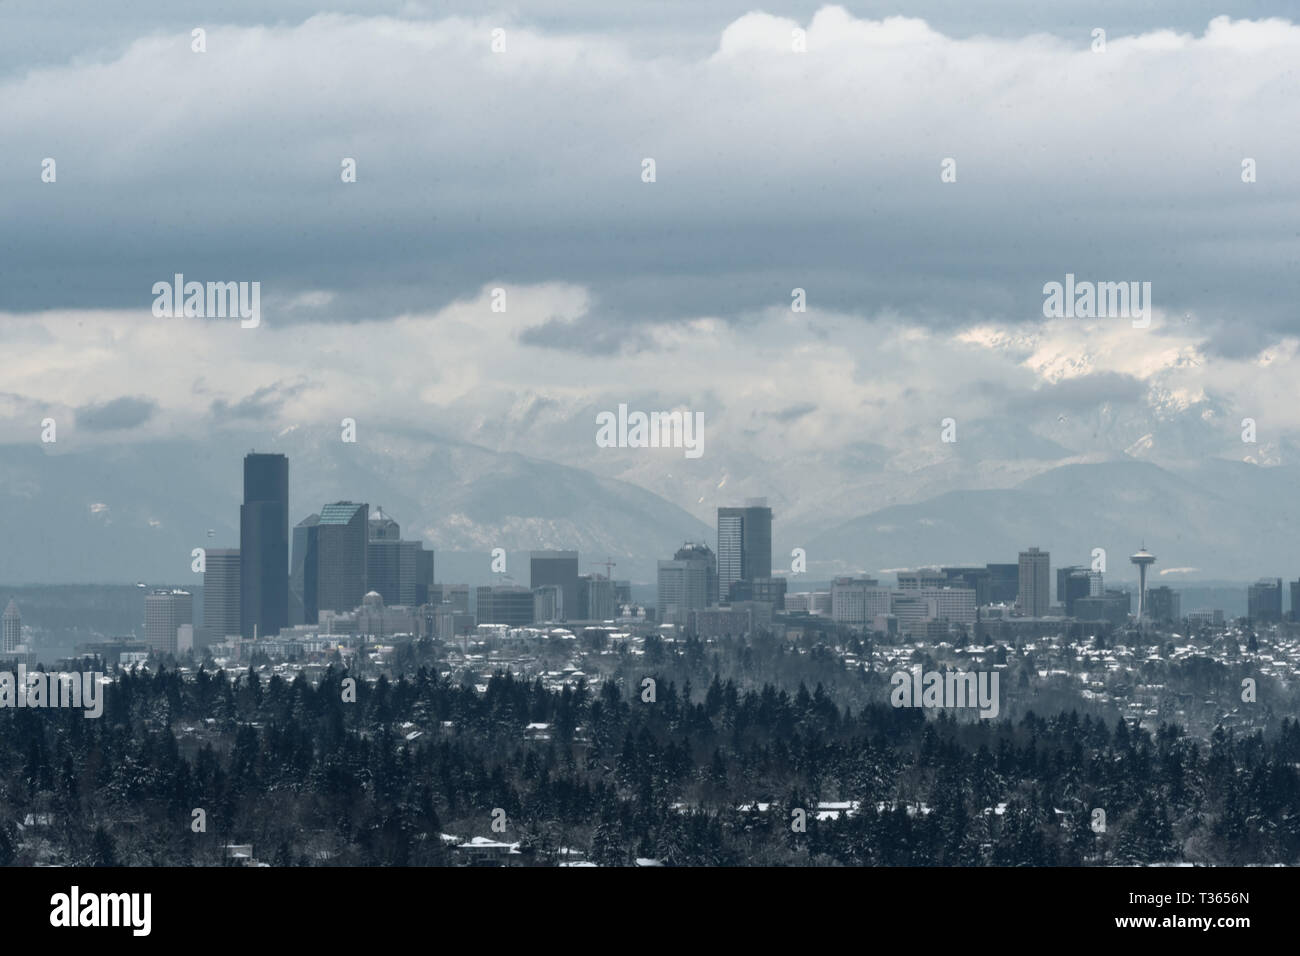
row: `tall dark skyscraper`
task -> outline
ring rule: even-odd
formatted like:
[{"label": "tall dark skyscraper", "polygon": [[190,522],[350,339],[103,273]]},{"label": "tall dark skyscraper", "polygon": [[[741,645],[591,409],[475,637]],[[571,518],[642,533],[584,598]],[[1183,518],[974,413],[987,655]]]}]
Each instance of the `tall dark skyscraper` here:
[{"label": "tall dark skyscraper", "polygon": [[717,568],[719,600],[726,601],[732,584],[738,580],[752,580],[772,577],[771,538],[772,513],[764,498],[747,499],[745,507],[722,507],[718,509],[718,533]]},{"label": "tall dark skyscraper", "polygon": [[318,530],[320,514],[311,514],[293,528],[292,549],[292,561],[289,590],[289,625],[317,624],[319,606],[317,596],[318,570]]},{"label": "tall dark skyscraper", "polygon": [[249,453],[244,460],[244,500],[240,515],[240,630],[244,637],[275,635],[288,623],[289,519],[288,460],[285,455]]},{"label": "tall dark skyscraper", "polygon": [[563,590],[563,608],[562,619],[577,619],[580,614],[578,596],[578,566],[579,556],[577,551],[532,551],[530,557],[530,588],[535,589],[548,585],[557,585]]}]

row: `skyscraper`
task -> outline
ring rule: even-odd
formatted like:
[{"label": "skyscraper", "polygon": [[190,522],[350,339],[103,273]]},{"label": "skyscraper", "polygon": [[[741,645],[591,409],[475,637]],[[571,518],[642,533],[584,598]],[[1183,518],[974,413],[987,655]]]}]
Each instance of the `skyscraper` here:
[{"label": "skyscraper", "polygon": [[320,519],[319,514],[312,514],[294,526],[292,544],[292,559],[289,588],[289,624],[294,625],[318,623],[318,605],[316,592],[317,576],[317,529]]},{"label": "skyscraper", "polygon": [[288,459],[285,455],[249,453],[244,460],[244,502],[241,508],[240,568],[241,634],[246,637],[275,635],[288,621],[289,512],[288,489]]},{"label": "skyscraper", "polygon": [[204,624],[197,643],[201,647],[231,635],[239,635],[241,606],[240,599],[240,549],[208,549],[206,553],[203,592]]},{"label": "skyscraper", "polygon": [[706,578],[705,607],[719,603],[719,592],[717,556],[705,543],[687,542],[674,554],[673,561],[703,560],[706,565]]},{"label": "skyscraper", "polygon": [[657,581],[657,617],[660,622],[666,624],[685,625],[689,620],[690,611],[705,609],[709,603],[709,562],[704,556],[697,556],[658,562]]},{"label": "skyscraper", "polygon": [[525,627],[533,624],[534,604],[534,591],[528,588],[510,585],[499,585],[495,586],[480,586],[475,589],[476,605],[476,619],[478,624],[503,624],[509,626]]},{"label": "skyscraper", "polygon": [[343,501],[325,505],[321,510],[316,532],[316,610],[347,612],[360,607],[367,592],[368,526],[368,504]]},{"label": "skyscraper", "polygon": [[1057,583],[1057,600],[1062,606],[1066,616],[1074,616],[1076,599],[1093,595],[1094,574],[1088,567],[1072,566],[1059,568],[1056,573]]},{"label": "skyscraper", "polygon": [[998,604],[1013,604],[1018,602],[1019,596],[1019,564],[987,564],[986,568],[990,574],[989,589],[989,603]]},{"label": "skyscraper", "polygon": [[728,601],[731,586],[735,581],[772,577],[771,536],[772,512],[763,498],[747,499],[744,507],[719,507],[718,512],[718,542],[717,557],[719,601]]},{"label": "skyscraper", "polygon": [[1032,547],[1027,551],[1019,552],[1019,603],[1024,615],[1031,617],[1045,617],[1050,607],[1050,553],[1041,551],[1036,547]]},{"label": "skyscraper", "polygon": [[1179,592],[1167,586],[1161,586],[1147,589],[1144,604],[1148,620],[1161,623],[1178,622],[1180,618],[1181,601]]},{"label": "skyscraper", "polygon": [[579,556],[577,551],[532,551],[530,557],[530,587],[534,589],[547,585],[559,585],[563,593],[563,607],[561,612],[566,620],[572,612],[576,619],[578,606],[578,564]]},{"label": "skyscraper", "polygon": [[369,589],[380,594],[387,605],[416,606],[427,601],[428,587],[432,582],[432,556],[430,552],[426,559],[423,541],[401,540],[399,524],[379,508],[370,515],[367,567]]},{"label": "skyscraper", "polygon": [[1280,578],[1272,579],[1262,578],[1255,584],[1250,586],[1248,592],[1248,615],[1253,622],[1276,622],[1281,620],[1282,612],[1282,582]]},{"label": "skyscraper", "polygon": [[14,600],[10,599],[4,611],[2,624],[3,636],[2,648],[4,653],[13,653],[18,646],[22,644],[22,621],[21,614]]},{"label": "skyscraper", "polygon": [[578,616],[587,620],[605,620],[613,618],[616,612],[615,589],[612,581],[600,574],[579,575],[578,584]]},{"label": "skyscraper", "polygon": [[193,600],[190,591],[159,589],[145,596],[145,639],[155,653],[164,654],[177,654],[177,630],[182,625],[193,625]]}]

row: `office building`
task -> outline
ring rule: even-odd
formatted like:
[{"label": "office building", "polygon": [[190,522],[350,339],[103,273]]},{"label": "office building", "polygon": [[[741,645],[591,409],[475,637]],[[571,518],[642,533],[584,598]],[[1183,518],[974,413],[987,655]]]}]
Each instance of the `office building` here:
[{"label": "office building", "polygon": [[432,552],[426,552],[422,541],[401,540],[399,524],[379,508],[369,516],[369,538],[367,548],[367,586],[381,595],[387,605],[418,606],[427,602],[433,571]]},{"label": "office building", "polygon": [[200,648],[208,644],[221,641],[226,637],[240,635],[240,595],[241,564],[239,549],[206,549],[203,583],[203,625],[198,634],[197,642]]},{"label": "office building", "polygon": [[1076,566],[1058,568],[1056,573],[1057,585],[1057,601],[1061,606],[1064,614],[1070,617],[1074,616],[1076,600],[1081,597],[1093,596],[1093,573],[1089,568]]},{"label": "office building", "polygon": [[1250,586],[1248,593],[1248,617],[1255,622],[1279,622],[1282,618],[1282,581],[1279,577],[1274,579],[1262,578],[1257,583]]},{"label": "office building", "polygon": [[772,577],[771,539],[772,513],[764,498],[748,499],[744,507],[722,507],[718,509],[718,536],[717,563],[719,602],[729,598],[731,585],[736,581]]},{"label": "office building", "polygon": [[1047,615],[1050,607],[1050,554],[1032,546],[1028,551],[1020,551],[1018,568],[1019,584],[1018,583],[1019,605],[1023,614],[1030,617],[1042,617]]},{"label": "office building", "polygon": [[616,614],[615,589],[614,582],[599,574],[578,576],[578,617],[585,620],[612,620]]},{"label": "office building", "polygon": [[1075,604],[1075,617],[1082,622],[1104,622],[1118,626],[1126,624],[1132,608],[1132,596],[1128,591],[1108,590],[1101,595],[1076,598]]},{"label": "office building", "polygon": [[945,567],[940,570],[946,577],[947,586],[963,587],[973,589],[976,593],[976,602],[979,607],[991,603],[991,596],[992,574],[987,567]]},{"label": "office building", "polygon": [[1014,604],[1018,602],[1019,596],[1019,564],[989,564],[985,566],[989,573],[989,604]]},{"label": "office building", "polygon": [[158,589],[145,596],[145,639],[152,651],[162,655],[176,655],[178,651],[178,629],[183,625],[193,625],[193,598],[190,592],[177,589]]},{"label": "office building", "polygon": [[316,527],[316,611],[351,612],[359,607],[367,593],[368,529],[368,504],[342,501],[326,505],[321,509]]},{"label": "office building", "polygon": [[3,613],[2,624],[3,637],[2,648],[4,653],[13,653],[23,643],[22,634],[22,619],[21,614],[14,600],[10,599]]},{"label": "office building", "polygon": [[534,589],[511,585],[496,585],[476,587],[476,620],[478,624],[502,624],[515,627],[524,627],[533,624],[534,602]]},{"label": "office building", "polygon": [[1145,601],[1147,620],[1158,623],[1175,623],[1181,620],[1180,607],[1180,593],[1167,586],[1161,586],[1147,589]]},{"label": "office building", "polygon": [[250,453],[244,460],[244,498],[240,514],[240,564],[241,634],[245,637],[276,635],[288,622],[289,537],[288,459],[285,455]]},{"label": "office building", "polygon": [[673,561],[699,560],[705,562],[707,570],[706,597],[706,607],[717,604],[728,595],[719,595],[718,570],[717,558],[715,552],[703,543],[688,542],[678,549],[674,556]]},{"label": "office building", "polygon": [[775,611],[784,611],[788,580],[784,577],[742,579],[732,583],[729,591],[728,602],[733,603],[740,601],[756,601],[771,604]]},{"label": "office building", "polygon": [[576,612],[578,605],[578,564],[579,556],[577,551],[533,551],[530,555],[530,585],[532,589],[548,585],[558,585],[563,593],[563,611],[566,615],[571,608]]},{"label": "office building", "polygon": [[292,535],[292,553],[289,582],[289,621],[291,625],[315,624],[318,619],[318,602],[316,593],[317,575],[317,528],[320,518],[319,514],[312,514],[302,520],[294,527]]},{"label": "office building", "polygon": [[[833,580],[830,591],[830,615],[833,621],[850,625],[863,626],[872,622],[877,614],[891,614],[892,600],[892,589],[879,586],[875,579],[864,577],[841,577]],[[815,599],[812,613],[816,613]]]},{"label": "office building", "polygon": [[915,570],[897,572],[898,590],[914,590],[922,588],[939,588],[947,586],[949,582],[948,575],[935,567]]},{"label": "office building", "polygon": [[658,562],[657,581],[657,618],[662,623],[683,626],[689,623],[691,611],[704,609],[709,606],[709,563],[704,557],[692,557]]},{"label": "office building", "polygon": [[559,585],[544,585],[533,589],[533,607],[532,618],[535,623],[557,623],[566,619],[563,606],[563,591]]}]

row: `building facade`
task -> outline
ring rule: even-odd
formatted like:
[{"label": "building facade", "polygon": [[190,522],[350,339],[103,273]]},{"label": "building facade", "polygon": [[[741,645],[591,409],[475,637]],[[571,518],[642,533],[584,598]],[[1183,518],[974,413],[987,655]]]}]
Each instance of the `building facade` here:
[{"label": "building facade", "polygon": [[249,453],[244,460],[244,498],[240,514],[240,586],[241,618],[240,633],[245,637],[275,635],[288,621],[289,533],[289,496],[288,459],[285,455]]}]

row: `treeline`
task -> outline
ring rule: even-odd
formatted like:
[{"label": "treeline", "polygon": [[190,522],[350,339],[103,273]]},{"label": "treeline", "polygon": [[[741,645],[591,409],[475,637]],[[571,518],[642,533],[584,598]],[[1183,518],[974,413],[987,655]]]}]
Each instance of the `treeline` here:
[{"label": "treeline", "polygon": [[274,865],[440,865],[458,861],[442,834],[519,841],[524,862],[557,862],[564,846],[607,866],[654,858],[672,865],[810,864],[815,865],[1033,865],[1167,862],[1294,863],[1300,860],[1300,721],[1284,720],[1278,735],[1236,737],[1219,730],[1205,746],[1167,725],[1154,735],[1073,713],[976,722],[872,703],[857,708],[839,703],[822,683],[788,690],[721,677],[754,662],[755,649],[739,642],[727,645],[707,686],[680,684],[670,676],[683,649],[655,648],[644,674],[656,681],[651,702],[640,679],[554,691],[505,673],[491,677],[483,694],[422,667],[407,679],[356,682],[354,701],[346,672],[332,667],[318,685],[248,672],[122,674],[107,690],[103,718],[87,720],[78,710],[0,710],[0,863],[221,864],[224,844],[253,844],[256,857]]}]

